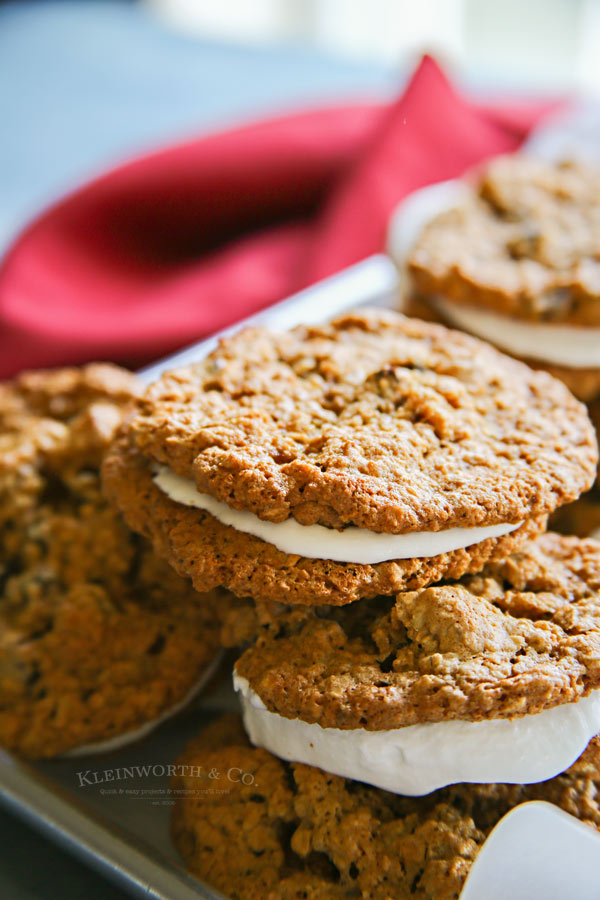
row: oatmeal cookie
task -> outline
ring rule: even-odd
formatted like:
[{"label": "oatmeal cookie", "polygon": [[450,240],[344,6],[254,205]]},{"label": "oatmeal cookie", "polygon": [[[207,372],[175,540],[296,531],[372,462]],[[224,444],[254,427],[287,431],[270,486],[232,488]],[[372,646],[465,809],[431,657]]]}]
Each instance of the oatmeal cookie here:
[{"label": "oatmeal cookie", "polygon": [[600,325],[600,168],[576,163],[554,163],[516,155],[494,159],[479,175],[469,198],[457,207],[439,214],[426,225],[406,261],[412,294],[404,311],[429,319],[460,328],[488,340],[535,369],[543,369],[564,382],[579,399],[589,402],[600,396],[600,366],[594,348],[594,332]]},{"label": "oatmeal cookie", "polygon": [[576,701],[600,687],[600,543],[547,532],[504,560],[488,563],[480,574],[387,598],[361,601],[343,608],[306,609],[302,616],[279,610],[258,628],[258,637],[236,663],[236,674],[246,679],[267,709],[289,719],[299,718],[326,728],[384,730],[422,723],[460,719],[477,720],[535,714],[555,706]]},{"label": "oatmeal cookie", "polygon": [[477,572],[491,558],[501,559],[517,548],[530,536],[543,530],[547,518],[543,516],[529,520],[513,532],[498,538],[490,538],[470,547],[427,558],[389,561],[372,565],[364,565],[306,558],[285,553],[259,538],[224,525],[208,512],[179,504],[168,498],[154,483],[148,460],[132,446],[127,436],[120,436],[108,453],[103,464],[103,482],[106,493],[122,511],[129,526],[152,540],[155,548],[182,575],[191,579],[198,590],[206,590],[220,585],[239,597],[251,597],[257,602],[270,601],[311,605],[344,605],[365,597],[372,597],[427,585],[442,578],[457,578],[467,572]]},{"label": "oatmeal cookie", "polygon": [[283,334],[250,328],[225,341],[202,363],[165,374],[145,395],[128,428],[138,450],[149,459],[169,466],[177,474],[194,480],[198,491],[277,524],[291,517],[303,525],[317,524],[336,529],[351,525],[389,535],[520,522],[546,513],[578,496],[594,479],[597,454],[595,436],[584,409],[559,382],[540,372],[534,372],[483,343],[458,332],[380,310],[345,316],[330,324],[317,327],[302,326]]},{"label": "oatmeal cookie", "polygon": [[426,226],[411,253],[408,268],[419,293],[426,296],[440,295],[456,303],[485,308],[521,320],[596,327],[600,325],[599,283],[600,279],[600,168],[574,163],[557,164],[515,155],[496,158],[483,172],[471,198],[460,206],[438,215]]},{"label": "oatmeal cookie", "polygon": [[[235,900],[329,900],[336,898],[446,900],[457,899],[474,861],[489,832],[508,810],[527,800],[547,800],[600,830],[600,752],[595,741],[569,771],[545,783],[525,786],[487,785],[457,785],[420,798],[402,797],[300,764],[283,762],[266,751],[250,747],[238,719],[227,717],[206,728],[177,761],[178,772],[172,786],[178,796],[172,819],[172,838],[190,871]],[[203,774],[212,771],[219,774],[209,782]]]},{"label": "oatmeal cookie", "polygon": [[42,499],[55,489],[60,494],[60,484],[54,473],[98,468],[104,451],[122,418],[124,408],[140,390],[140,385],[130,373],[111,365],[91,364],[85,367],[26,372],[13,382],[0,385],[0,562],[6,562],[28,526],[28,517]]},{"label": "oatmeal cookie", "polygon": [[139,385],[130,374],[111,366],[93,365],[84,368],[30,373],[0,387],[0,664],[0,745],[20,755],[32,758],[48,757],[131,732],[151,722],[183,699],[213,660],[218,649],[218,627],[212,595],[200,595],[152,552],[150,544],[131,532],[101,494],[99,472],[101,458]]}]

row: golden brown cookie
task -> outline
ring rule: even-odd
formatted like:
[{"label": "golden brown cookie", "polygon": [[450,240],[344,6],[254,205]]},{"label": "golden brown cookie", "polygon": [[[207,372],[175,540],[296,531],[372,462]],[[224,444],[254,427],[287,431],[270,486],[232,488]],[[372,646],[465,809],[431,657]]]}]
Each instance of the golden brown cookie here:
[{"label": "golden brown cookie", "polygon": [[586,403],[590,403],[597,399],[600,394],[600,369],[590,368],[579,368],[575,369],[548,363],[542,363],[538,360],[525,359],[524,361],[533,368],[542,369],[563,382],[576,397]]},{"label": "golden brown cookie", "polygon": [[[600,395],[600,368],[593,355],[581,358],[581,336],[567,329],[598,329],[600,322],[600,168],[577,163],[553,163],[517,155],[495,158],[479,175],[471,196],[461,205],[439,214],[424,228],[406,263],[414,291],[419,297],[412,307],[429,307],[427,317],[487,338],[514,356],[561,379],[577,397],[588,402]],[[526,348],[518,334],[507,329],[511,321],[524,326],[568,326],[562,335],[554,329],[532,336]],[[477,319],[482,312],[496,314],[496,320]]]},{"label": "golden brown cookie", "polygon": [[311,328],[302,326],[283,334],[250,328],[225,341],[202,363],[167,374],[148,389],[127,429],[140,453],[172,468],[175,473],[194,480],[198,490],[271,522],[282,522],[291,516],[303,525],[320,524],[331,528],[356,527],[391,534],[517,522],[548,513],[589,486],[598,451],[584,410],[558,382],[536,373],[464,334],[388,312],[374,311],[345,316],[330,324]]},{"label": "golden brown cookie", "polygon": [[527,800],[547,800],[600,830],[600,753],[596,741],[567,773],[539,785],[457,785],[420,798],[401,797],[303,765],[283,762],[262,749],[250,748],[239,721],[229,716],[208,727],[177,761],[177,772],[172,785],[177,799],[172,821],[172,838],[190,871],[235,900],[330,900],[347,897],[362,900],[450,900],[458,897],[473,862],[491,829],[508,810]]},{"label": "golden brown cookie", "polygon": [[524,320],[588,326],[600,326],[600,310],[598,302],[598,280],[600,276],[600,169],[577,163],[557,164],[515,155],[495,158],[482,173],[471,198],[461,206],[440,214],[427,225],[412,252],[408,264],[418,291],[423,295],[439,294],[457,303],[481,307]]},{"label": "golden brown cookie", "polygon": [[87,744],[105,741],[147,725],[182,700],[213,660],[218,649],[218,624],[211,595],[200,595],[154,554],[149,544],[130,531],[100,493],[99,468],[102,455],[123,417],[124,411],[139,388],[132,375],[112,366],[92,365],[84,368],[30,373],[0,387],[0,567],[0,746],[30,758],[49,757]]},{"label": "golden brown cookie", "polygon": [[[105,465],[105,486],[133,528],[149,536],[179,572],[209,585],[221,584],[236,594],[310,604],[341,603],[427,584],[479,570],[488,559],[506,555],[544,526],[547,513],[576,496],[594,479],[597,453],[595,435],[583,407],[558,382],[525,367],[465,335],[387,312],[375,311],[348,316],[319,328],[300,327],[282,335],[253,329],[223,342],[204,362],[166,375],[149,389]],[[319,526],[326,541],[360,529],[367,536],[419,537],[419,551],[404,559],[388,555],[366,560],[353,558],[348,548],[335,558],[325,545],[318,559],[292,542],[286,548],[216,519],[217,515],[170,501],[151,481],[158,465],[170,467],[196,498],[216,500],[226,512],[241,510],[256,525],[306,527]],[[428,553],[421,550],[453,529],[486,528],[467,546],[456,544]]]},{"label": "golden brown cookie", "polygon": [[236,674],[245,679],[267,709],[284,717],[338,729],[388,730],[421,723],[520,717],[576,701],[600,687],[600,543],[547,533],[530,542],[504,561],[489,562],[480,574],[387,598],[361,601],[343,608],[305,610],[303,614],[278,609],[258,627],[258,637],[236,662]]}]

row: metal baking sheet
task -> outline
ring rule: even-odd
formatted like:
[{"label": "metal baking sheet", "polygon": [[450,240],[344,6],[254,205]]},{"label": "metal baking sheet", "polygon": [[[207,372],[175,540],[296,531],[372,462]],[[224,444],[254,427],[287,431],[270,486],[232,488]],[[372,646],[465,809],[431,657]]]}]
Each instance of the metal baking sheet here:
[{"label": "metal baking sheet", "polygon": [[[173,800],[169,793],[168,764],[172,764],[185,745],[217,712],[237,707],[230,685],[229,670],[224,670],[220,681],[189,709],[163,725],[141,741],[108,753],[27,764],[0,750],[0,803],[133,895],[151,900],[220,900],[223,895],[187,874],[169,840],[169,821]],[[374,256],[268,309],[143,370],[140,374],[148,383],[166,369],[202,358],[215,344],[218,338],[253,323],[284,329],[300,323],[315,323],[361,305],[391,305],[397,288],[396,269],[386,256]]]}]

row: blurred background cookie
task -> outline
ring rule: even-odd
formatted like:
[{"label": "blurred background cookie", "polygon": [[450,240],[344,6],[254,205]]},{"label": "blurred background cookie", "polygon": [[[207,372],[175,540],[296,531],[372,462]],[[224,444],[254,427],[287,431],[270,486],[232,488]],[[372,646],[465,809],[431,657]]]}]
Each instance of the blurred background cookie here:
[{"label": "blurred background cookie", "polygon": [[139,735],[188,697],[202,680],[218,652],[218,629],[213,596],[199,594],[154,554],[149,544],[131,532],[101,494],[99,472],[102,455],[140,386],[129,373],[109,365],[91,365],[84,368],[28,373],[0,387],[0,566],[0,745],[28,758],[48,757],[76,749],[104,749]]},{"label": "blurred background cookie", "polygon": [[494,159],[481,173],[470,198],[457,207],[441,213],[425,226],[406,263],[417,302],[424,302],[440,320],[492,342],[501,349],[559,377],[582,399],[590,402],[600,394],[600,309],[597,301],[600,290],[600,168],[571,162],[556,164],[516,155]]}]

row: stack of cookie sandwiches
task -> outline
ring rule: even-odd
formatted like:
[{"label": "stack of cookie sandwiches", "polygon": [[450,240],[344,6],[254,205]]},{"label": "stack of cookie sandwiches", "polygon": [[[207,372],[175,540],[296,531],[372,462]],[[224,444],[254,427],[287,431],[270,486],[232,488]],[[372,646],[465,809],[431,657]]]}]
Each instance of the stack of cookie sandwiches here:
[{"label": "stack of cookie sandwiches", "polygon": [[104,460],[103,486],[131,527],[152,541],[156,550],[200,589],[225,587],[238,598],[225,609],[221,641],[240,648],[234,675],[252,748],[234,721],[218,723],[189,748],[183,760],[215,758],[215,768],[251,773],[236,786],[181,800],[174,815],[174,839],[192,870],[235,898],[457,897],[484,837],[507,809],[527,798],[547,798],[599,827],[600,752],[594,737],[600,730],[600,543],[545,533],[548,515],[589,488],[596,476],[597,440],[584,406],[558,381],[468,335],[386,311],[366,311],[317,327],[299,327],[283,334],[252,328],[224,341],[200,364],[167,373],[146,391]]},{"label": "stack of cookie sandwiches", "polygon": [[[535,367],[542,367],[565,382],[576,396],[589,404],[593,422],[600,423],[600,168],[574,162],[552,163],[517,155],[497,158],[481,171],[461,204],[436,216],[424,228],[407,260],[409,283],[405,308],[408,313],[434,319],[482,338]],[[560,530],[586,534],[600,527],[600,491],[597,486],[584,502],[555,520]]]},{"label": "stack of cookie sandwiches", "polygon": [[0,745],[21,756],[35,758],[103,750],[140,737],[184,703],[199,688],[220,652],[214,595],[198,593],[155,554],[149,542],[131,532],[101,494],[99,469],[102,457],[140,386],[130,374],[111,365],[94,364],[86,367],[27,373],[0,387]]}]

